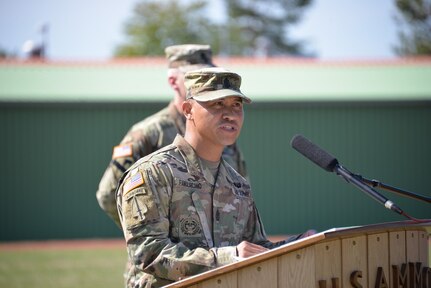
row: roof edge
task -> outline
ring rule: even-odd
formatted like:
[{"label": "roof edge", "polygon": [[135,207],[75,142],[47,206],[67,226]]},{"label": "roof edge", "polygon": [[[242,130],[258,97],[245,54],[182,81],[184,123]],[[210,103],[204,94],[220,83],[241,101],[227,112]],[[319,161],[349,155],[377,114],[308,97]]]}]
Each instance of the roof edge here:
[{"label": "roof edge", "polygon": [[[387,59],[333,60],[323,60],[316,58],[284,57],[268,57],[264,58],[252,57],[226,57],[216,56],[213,61],[220,66],[232,65],[245,66],[333,66],[411,66],[409,65],[418,66],[423,65],[427,66],[431,65],[431,56],[413,57],[406,57]],[[39,60],[7,59],[0,59],[0,66],[65,66],[76,66],[80,67],[97,66],[162,66],[167,66],[167,60],[163,57],[130,57],[128,58],[115,58],[104,60]]]}]

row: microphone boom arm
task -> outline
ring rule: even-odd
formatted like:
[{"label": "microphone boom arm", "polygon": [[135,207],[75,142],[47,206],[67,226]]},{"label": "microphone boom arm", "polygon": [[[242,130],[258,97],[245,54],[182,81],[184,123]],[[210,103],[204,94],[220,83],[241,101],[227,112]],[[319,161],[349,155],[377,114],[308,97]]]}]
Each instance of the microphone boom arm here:
[{"label": "microphone boom arm", "polygon": [[374,179],[372,180],[366,178],[360,175],[356,174],[354,174],[355,177],[372,186],[373,187],[379,187],[388,191],[396,193],[402,196],[409,197],[415,199],[416,199],[429,203],[431,203],[431,198],[421,195],[417,194],[404,190],[385,184],[379,181]]},{"label": "microphone boom arm", "polygon": [[399,207],[372,188],[366,184],[358,177],[345,168],[338,164],[334,168],[334,172],[338,175],[343,177],[346,181],[354,185],[361,190],[374,199],[382,204],[387,208],[401,215],[404,213]]}]

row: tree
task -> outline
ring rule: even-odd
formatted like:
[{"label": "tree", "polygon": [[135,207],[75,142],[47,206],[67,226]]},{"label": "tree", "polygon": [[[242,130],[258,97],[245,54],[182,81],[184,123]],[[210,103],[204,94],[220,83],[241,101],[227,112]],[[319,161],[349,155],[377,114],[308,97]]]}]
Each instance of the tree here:
[{"label": "tree", "polygon": [[289,38],[289,29],[300,21],[302,15],[306,8],[311,4],[312,0],[225,0],[227,4],[229,16],[230,38],[230,49],[232,54],[239,53],[235,49],[241,49],[245,55],[255,55],[256,53],[266,55],[282,55],[305,56],[304,43],[300,41],[296,42]]},{"label": "tree", "polygon": [[[160,1],[154,0],[143,0],[134,7],[134,16],[126,23],[125,30],[127,41],[116,49],[115,56],[162,55],[165,47],[170,45],[190,43],[211,44],[214,54],[251,56],[262,55],[290,55],[301,56],[306,55],[302,42],[295,42],[289,38],[289,28],[294,24],[298,23],[306,7],[310,4],[312,0],[224,0],[226,11],[208,11],[207,0],[189,0],[185,1],[173,0]],[[227,13],[228,20],[223,23],[216,24],[212,19],[213,14]]]},{"label": "tree", "polygon": [[398,37],[399,35],[399,45],[394,48],[394,50],[397,54],[402,56],[423,55],[431,55],[431,0],[395,0],[396,5],[400,14],[395,17],[399,26]]},{"label": "tree", "polygon": [[16,58],[16,53],[11,52],[0,46],[0,59],[11,59]]},{"label": "tree", "polygon": [[6,50],[4,50],[1,46],[0,48],[0,59],[5,58],[7,58],[8,54]]},{"label": "tree", "polygon": [[163,55],[165,46],[179,44],[192,43],[211,44],[214,49],[218,47],[217,41],[210,35],[215,32],[214,28],[207,18],[203,17],[203,10],[206,6],[206,2],[201,0],[184,3],[180,1],[173,0],[165,1],[150,0],[137,3],[134,9],[134,15],[130,21],[126,23],[125,30],[128,39],[126,44],[119,45],[115,52],[115,56],[145,56]]}]

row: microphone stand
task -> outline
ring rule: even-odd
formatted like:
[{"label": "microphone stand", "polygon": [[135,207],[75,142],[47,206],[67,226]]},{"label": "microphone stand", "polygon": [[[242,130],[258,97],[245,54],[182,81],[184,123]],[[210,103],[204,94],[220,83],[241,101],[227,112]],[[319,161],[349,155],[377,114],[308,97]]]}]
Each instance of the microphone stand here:
[{"label": "microphone stand", "polygon": [[431,203],[431,198],[421,195],[397,188],[383,183],[378,180],[372,179],[372,180],[365,178],[360,175],[356,174],[352,174],[355,175],[353,176],[372,186],[373,187],[378,187],[386,190],[392,192],[396,193],[402,196],[408,197],[419,200],[429,203]]},{"label": "microphone stand", "polygon": [[429,202],[429,198],[409,192],[405,193],[406,191],[392,187],[388,185],[383,184],[378,181],[374,180],[375,182],[371,180],[365,179],[361,176],[353,173],[348,170],[342,166],[337,164],[334,168],[334,172],[338,175],[342,177],[348,182],[352,184],[382,204],[387,208],[401,215],[402,215],[416,223],[422,223],[429,222],[429,219],[425,220],[415,218],[411,216],[405,212],[399,207],[371,187],[369,186],[373,185],[383,187],[386,189],[395,190],[396,192],[406,196],[417,198],[424,201]]},{"label": "microphone stand", "polygon": [[336,164],[333,170],[336,174],[344,178],[348,182],[354,185],[361,190],[366,194],[380,203],[385,206],[385,208],[389,209],[401,215],[404,215],[404,211],[396,205],[391,201],[386,198],[378,192],[365,183],[361,179],[351,172],[344,167],[338,164]]}]

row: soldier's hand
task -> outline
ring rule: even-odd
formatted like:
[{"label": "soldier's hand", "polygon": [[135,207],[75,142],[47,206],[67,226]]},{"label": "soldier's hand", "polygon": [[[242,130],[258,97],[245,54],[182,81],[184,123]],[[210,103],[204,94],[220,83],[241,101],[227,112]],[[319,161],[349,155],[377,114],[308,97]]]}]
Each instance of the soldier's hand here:
[{"label": "soldier's hand", "polygon": [[251,243],[246,241],[242,241],[239,245],[236,246],[238,254],[238,256],[242,258],[246,258],[269,250],[269,249],[256,244]]},{"label": "soldier's hand", "polygon": [[317,231],[313,229],[311,229],[301,234],[301,236],[297,239],[300,239],[313,235],[317,233]]}]

